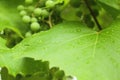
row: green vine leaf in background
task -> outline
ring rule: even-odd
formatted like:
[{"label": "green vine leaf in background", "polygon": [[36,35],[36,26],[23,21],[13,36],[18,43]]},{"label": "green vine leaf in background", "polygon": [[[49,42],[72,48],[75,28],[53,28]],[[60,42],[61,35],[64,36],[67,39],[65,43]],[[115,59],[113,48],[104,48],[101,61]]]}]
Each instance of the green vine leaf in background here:
[{"label": "green vine leaf in background", "polygon": [[[0,31],[6,28],[12,29],[14,31],[20,36],[22,37],[22,35],[19,29],[23,27],[22,26],[24,25],[21,20],[20,22],[20,18],[21,19],[18,13],[16,8],[17,6],[20,2],[20,1],[11,0],[10,2],[9,2],[5,0],[1,0],[0,3],[0,12],[1,10],[0,17]],[[24,27],[23,31],[25,29]],[[22,3],[22,0],[21,1]],[[15,3],[17,4],[14,4]]]},{"label": "green vine leaf in background", "polygon": [[105,3],[105,4],[110,6],[116,9],[120,9],[120,5],[119,7],[120,1],[118,0],[99,0],[100,2]]},{"label": "green vine leaf in background", "polygon": [[114,20],[118,17],[119,14],[120,16],[120,8],[118,9],[115,8],[111,6],[107,5],[104,3],[100,2],[101,6],[107,11],[107,13],[111,15]]}]

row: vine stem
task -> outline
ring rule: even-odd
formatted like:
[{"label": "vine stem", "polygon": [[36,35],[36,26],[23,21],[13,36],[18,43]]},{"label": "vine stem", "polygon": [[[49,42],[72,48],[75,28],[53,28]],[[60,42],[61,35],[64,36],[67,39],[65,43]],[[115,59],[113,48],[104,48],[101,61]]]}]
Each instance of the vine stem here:
[{"label": "vine stem", "polygon": [[53,11],[51,12],[50,13],[47,21],[45,21],[49,26],[51,29],[53,25],[52,22],[52,18],[51,17],[53,13]]},{"label": "vine stem", "polygon": [[91,14],[99,30],[102,30],[102,28],[97,19],[93,11],[88,2],[88,0],[84,0],[85,3]]}]

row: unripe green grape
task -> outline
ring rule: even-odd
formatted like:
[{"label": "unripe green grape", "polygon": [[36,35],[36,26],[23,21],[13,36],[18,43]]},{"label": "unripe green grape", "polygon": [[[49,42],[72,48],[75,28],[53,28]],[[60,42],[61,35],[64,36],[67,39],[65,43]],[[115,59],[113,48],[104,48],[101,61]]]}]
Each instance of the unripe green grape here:
[{"label": "unripe green grape", "polygon": [[29,12],[33,12],[34,8],[33,6],[28,6],[27,9]]},{"label": "unripe green grape", "polygon": [[33,35],[32,34],[30,31],[26,33],[25,36],[25,37],[29,37]]},{"label": "unripe green grape", "polygon": [[24,6],[23,5],[19,5],[17,8],[19,11],[24,10]]},{"label": "unripe green grape", "polygon": [[42,18],[40,17],[38,17],[38,20],[42,20]]},{"label": "unripe green grape", "polygon": [[49,8],[53,8],[55,6],[55,2],[51,0],[47,0],[45,4],[45,6]]},{"label": "unripe green grape", "polygon": [[25,0],[26,5],[27,4],[29,4],[33,3],[33,0]]},{"label": "unripe green grape", "polygon": [[41,15],[44,17],[48,17],[49,16],[49,12],[48,11],[44,9],[44,10],[41,11]]},{"label": "unripe green grape", "polygon": [[34,10],[34,14],[37,16],[41,14],[42,10],[41,8],[37,8]]},{"label": "unripe green grape", "polygon": [[22,10],[21,12],[20,10],[20,15],[23,16],[27,14],[28,13],[24,10]]},{"label": "unripe green grape", "polygon": [[31,20],[30,16],[24,15],[22,19],[25,23],[29,23]]},{"label": "unripe green grape", "polygon": [[37,18],[33,17],[32,19],[31,17],[31,22],[37,22]]},{"label": "unripe green grape", "polygon": [[30,26],[32,31],[37,32],[40,28],[40,24],[37,22],[32,22]]}]

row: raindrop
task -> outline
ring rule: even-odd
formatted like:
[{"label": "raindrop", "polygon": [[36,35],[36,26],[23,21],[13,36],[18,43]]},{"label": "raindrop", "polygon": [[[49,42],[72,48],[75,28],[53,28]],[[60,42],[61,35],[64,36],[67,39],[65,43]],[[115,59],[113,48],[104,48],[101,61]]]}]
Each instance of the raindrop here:
[{"label": "raindrop", "polygon": [[82,30],[80,29],[76,29],[76,32],[80,32]]},{"label": "raindrop", "polygon": [[0,35],[3,35],[4,34],[4,30],[2,30],[1,32],[0,30]]},{"label": "raindrop", "polygon": [[114,30],[111,30],[112,33]]},{"label": "raindrop", "polygon": [[42,47],[44,48],[42,49],[46,51],[48,49],[46,47]]},{"label": "raindrop", "polygon": [[114,44],[115,42],[113,39],[112,43]]},{"label": "raindrop", "polygon": [[40,40],[39,39],[39,43],[42,43],[44,41]]}]

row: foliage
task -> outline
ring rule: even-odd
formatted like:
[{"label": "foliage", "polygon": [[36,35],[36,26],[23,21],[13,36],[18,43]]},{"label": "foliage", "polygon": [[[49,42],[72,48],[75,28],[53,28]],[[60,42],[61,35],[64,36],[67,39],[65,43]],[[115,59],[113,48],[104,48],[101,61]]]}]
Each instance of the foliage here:
[{"label": "foliage", "polygon": [[119,80],[120,78],[119,73],[120,75],[120,38],[119,33],[120,35],[120,5],[119,7],[120,1],[118,0],[61,0],[11,0],[9,1],[5,0],[1,0],[0,3],[0,37],[0,67],[2,67],[1,74],[2,80],[74,80],[77,78],[78,80]]}]

